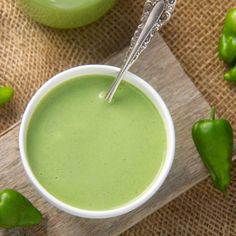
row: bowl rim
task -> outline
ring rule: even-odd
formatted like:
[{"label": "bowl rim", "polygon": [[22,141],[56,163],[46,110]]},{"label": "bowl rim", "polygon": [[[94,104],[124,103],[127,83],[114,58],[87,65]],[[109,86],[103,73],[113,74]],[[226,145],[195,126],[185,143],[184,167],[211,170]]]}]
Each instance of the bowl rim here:
[{"label": "bowl rim", "polygon": [[40,88],[31,99],[27,106],[22,118],[19,135],[19,146],[21,161],[25,170],[26,174],[31,182],[41,195],[48,200],[51,204],[64,211],[72,215],[79,216],[85,218],[93,218],[98,219],[109,218],[125,214],[137,208],[142,205],[154,195],[164,182],[171,168],[174,159],[175,151],[175,131],[173,121],[166,105],[160,95],[145,81],[136,75],[130,72],[125,73],[124,79],[142,91],[153,103],[161,115],[166,128],[167,140],[167,150],[165,160],[159,173],[150,185],[145,191],[130,202],[114,209],[99,211],[86,210],[75,207],[61,201],[55,197],[44,188],[37,179],[34,174],[27,159],[26,148],[26,138],[29,122],[32,114],[41,100],[49,91],[65,81],[72,79],[78,76],[95,74],[116,75],[120,69],[114,66],[102,65],[83,65],[66,70],[54,76],[45,83]]}]

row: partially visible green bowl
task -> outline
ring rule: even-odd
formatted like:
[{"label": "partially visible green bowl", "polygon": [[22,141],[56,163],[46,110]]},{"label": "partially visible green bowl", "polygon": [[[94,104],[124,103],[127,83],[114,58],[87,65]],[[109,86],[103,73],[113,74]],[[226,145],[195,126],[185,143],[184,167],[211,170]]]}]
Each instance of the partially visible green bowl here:
[{"label": "partially visible green bowl", "polygon": [[18,6],[28,15],[33,19],[38,22],[45,25],[56,28],[66,29],[79,27],[84,26],[93,22],[97,20],[109,11],[117,0],[17,0]]}]

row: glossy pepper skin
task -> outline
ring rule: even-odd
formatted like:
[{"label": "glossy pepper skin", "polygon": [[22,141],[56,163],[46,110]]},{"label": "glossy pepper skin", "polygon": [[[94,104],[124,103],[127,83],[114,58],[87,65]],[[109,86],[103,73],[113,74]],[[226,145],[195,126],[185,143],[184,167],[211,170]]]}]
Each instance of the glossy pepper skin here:
[{"label": "glossy pepper skin", "polygon": [[0,87],[0,106],[4,105],[5,104],[11,100],[14,94],[14,90],[10,87]]},{"label": "glossy pepper skin", "polygon": [[231,65],[235,63],[236,61],[236,8],[232,8],[227,14],[224,23],[224,28],[220,39],[218,48],[219,52],[219,57],[225,62],[229,65]]},{"label": "glossy pepper skin", "polygon": [[236,66],[234,67],[224,74],[224,79],[231,82],[236,82]]},{"label": "glossy pepper skin", "polygon": [[227,189],[231,179],[231,168],[232,164],[233,142],[233,132],[232,128],[230,124],[227,120],[223,119],[215,119],[215,108],[213,107],[211,111],[211,119],[207,120],[201,120],[195,123],[192,128],[192,134],[193,140],[203,162],[206,167],[207,168],[215,186],[217,188],[224,193],[227,193]]},{"label": "glossy pepper skin", "polygon": [[32,205],[30,201],[21,194],[18,192],[12,189],[7,189],[0,191],[0,227],[5,228],[25,227],[40,223],[40,222],[42,218],[42,214]]}]

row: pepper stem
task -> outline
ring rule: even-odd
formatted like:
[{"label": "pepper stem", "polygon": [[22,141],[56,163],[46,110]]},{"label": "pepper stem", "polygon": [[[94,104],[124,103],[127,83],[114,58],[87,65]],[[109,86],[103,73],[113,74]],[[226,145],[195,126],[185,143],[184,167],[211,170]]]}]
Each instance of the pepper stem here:
[{"label": "pepper stem", "polygon": [[212,120],[215,120],[216,109],[214,105],[211,109],[210,116]]}]

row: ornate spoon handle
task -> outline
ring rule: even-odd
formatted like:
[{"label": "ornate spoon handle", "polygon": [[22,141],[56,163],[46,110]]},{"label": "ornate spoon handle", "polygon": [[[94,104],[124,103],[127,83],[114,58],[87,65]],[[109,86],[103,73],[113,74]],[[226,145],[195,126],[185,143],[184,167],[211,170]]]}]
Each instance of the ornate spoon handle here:
[{"label": "ornate spoon handle", "polygon": [[119,73],[113,83],[105,98],[110,103],[119,85],[122,80],[123,75],[137,59],[141,53],[145,50],[151,39],[156,31],[160,29],[162,25],[164,25],[169,19],[174,9],[176,0],[147,0],[144,6],[144,9],[140,24],[137,29],[131,41],[130,47],[127,54],[124,64],[123,64]]}]

